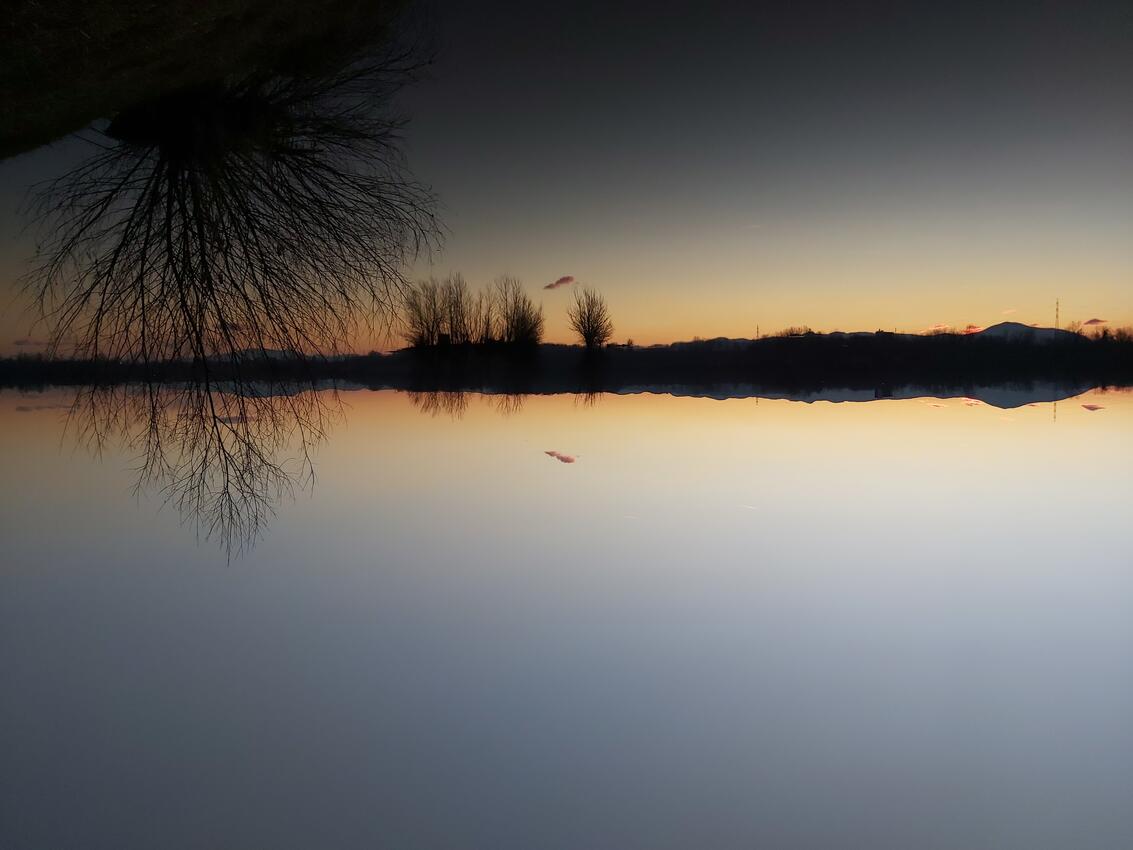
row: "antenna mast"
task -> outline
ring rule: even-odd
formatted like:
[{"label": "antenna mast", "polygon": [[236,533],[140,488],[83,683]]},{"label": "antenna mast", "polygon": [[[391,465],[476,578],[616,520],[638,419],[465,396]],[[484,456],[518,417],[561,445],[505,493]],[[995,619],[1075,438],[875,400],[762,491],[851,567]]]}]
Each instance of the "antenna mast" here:
[{"label": "antenna mast", "polygon": [[1060,330],[1060,303],[1058,299],[1056,299],[1056,307],[1055,328]]}]

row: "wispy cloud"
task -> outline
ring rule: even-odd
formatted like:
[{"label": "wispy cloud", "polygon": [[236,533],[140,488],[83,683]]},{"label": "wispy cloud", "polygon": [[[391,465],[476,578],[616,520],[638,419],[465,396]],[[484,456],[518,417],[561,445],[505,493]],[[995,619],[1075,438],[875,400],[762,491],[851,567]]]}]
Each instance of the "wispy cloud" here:
[{"label": "wispy cloud", "polygon": [[553,282],[548,284],[543,287],[546,290],[552,290],[575,283],[575,278],[570,275],[566,275]]},{"label": "wispy cloud", "polygon": [[13,341],[13,345],[21,347],[44,347],[48,344],[46,341],[29,338],[21,338]]},{"label": "wispy cloud", "polygon": [[946,333],[952,331],[952,327],[947,324],[939,323],[928,327],[923,332],[927,334],[940,333]]},{"label": "wispy cloud", "polygon": [[968,335],[978,333],[984,330],[983,326],[972,324],[968,324],[962,331],[963,334]]},{"label": "wispy cloud", "polygon": [[1088,411],[1093,412],[1106,409],[1103,405],[1093,404],[1082,404],[1081,407]]},{"label": "wispy cloud", "polygon": [[1002,315],[1006,316],[1015,314],[1017,312],[1016,308],[1008,308],[1002,311]]},{"label": "wispy cloud", "polygon": [[1106,324],[1107,320],[1099,318],[1091,318],[1083,323],[1084,325],[1089,326],[1093,326],[1097,325]]},{"label": "wispy cloud", "polygon": [[576,462],[576,457],[553,450],[549,450],[544,452],[547,455],[565,464],[572,464]]},{"label": "wispy cloud", "polygon": [[986,404],[981,400],[977,399],[968,397],[964,397],[960,399],[965,406],[974,407],[984,406]]}]

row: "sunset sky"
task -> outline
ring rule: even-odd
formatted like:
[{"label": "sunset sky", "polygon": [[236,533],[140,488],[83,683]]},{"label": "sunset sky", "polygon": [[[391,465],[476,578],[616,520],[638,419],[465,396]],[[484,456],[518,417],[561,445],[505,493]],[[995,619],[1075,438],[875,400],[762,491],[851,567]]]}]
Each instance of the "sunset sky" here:
[{"label": "sunset sky", "polygon": [[[649,343],[703,336],[750,336],[804,323],[818,329],[920,331],[934,325],[988,325],[1006,319],[1050,325],[1060,298],[1062,323],[1099,317],[1119,326],[1133,319],[1133,4],[1095,2],[965,3],[803,3],[730,7],[704,3],[546,4],[433,0],[423,14],[440,50],[433,76],[403,97],[410,164],[440,197],[448,234],[443,250],[415,267],[416,276],[461,271],[474,287],[504,272],[519,276],[546,308],[548,341],[568,341],[565,314],[571,288],[541,289],[566,274],[603,292],[612,308],[617,339]],[[7,282],[18,276],[31,241],[18,235],[14,207],[27,184],[74,158],[74,144],[0,163],[0,273]],[[6,284],[0,321],[0,351],[11,353],[30,332],[12,284]]]}]

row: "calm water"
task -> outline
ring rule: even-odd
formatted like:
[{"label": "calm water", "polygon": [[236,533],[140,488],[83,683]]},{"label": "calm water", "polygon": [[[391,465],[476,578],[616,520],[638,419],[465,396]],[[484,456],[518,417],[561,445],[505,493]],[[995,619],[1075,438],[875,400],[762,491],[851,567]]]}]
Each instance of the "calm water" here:
[{"label": "calm water", "polygon": [[1133,440],[1133,394],[1109,392],[1015,409],[930,399],[837,404],[635,396],[534,397],[509,414],[495,398],[470,397],[461,416],[394,392],[355,392],[315,456],[315,490],[284,501],[257,546],[231,561],[150,490],[134,495],[136,457],[111,447],[98,460],[63,434],[62,394],[0,395],[5,488],[0,493],[0,848],[27,848],[678,848],[1121,848],[1133,846]]}]

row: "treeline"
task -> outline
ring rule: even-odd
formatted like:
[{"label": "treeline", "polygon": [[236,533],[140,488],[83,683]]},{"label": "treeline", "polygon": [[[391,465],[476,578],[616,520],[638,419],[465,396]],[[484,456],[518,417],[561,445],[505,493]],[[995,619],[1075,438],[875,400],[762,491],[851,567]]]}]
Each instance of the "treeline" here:
[{"label": "treeline", "polygon": [[442,280],[432,278],[413,283],[405,294],[403,310],[404,335],[409,345],[420,348],[448,345],[477,345],[500,344],[533,348],[542,341],[545,323],[542,306],[534,303],[517,277],[501,276],[483,289],[473,293],[461,274],[454,274]]},{"label": "treeline", "polygon": [[[609,346],[597,357],[576,346],[544,344],[526,347],[518,358],[510,346],[447,346],[445,356],[420,356],[417,348],[391,354],[320,359],[295,356],[211,361],[207,363],[178,362],[146,367],[121,361],[66,361],[26,355],[0,360],[0,386],[208,380],[215,382],[277,381],[314,384],[329,381],[424,390],[439,389],[515,388],[536,392],[611,390],[634,385],[676,383],[704,386],[738,381],[785,388],[860,387],[908,384],[947,386],[1043,381],[1096,385],[1133,385],[1133,342],[1123,332],[1090,338],[1074,335],[1053,343],[1003,340],[972,335],[907,336],[883,333],[860,336],[821,335],[771,336],[752,341],[712,340],[657,347]],[[441,333],[454,326],[443,323]]]},{"label": "treeline", "polygon": [[[531,350],[542,341],[545,323],[542,305],[536,305],[515,276],[501,276],[481,290],[473,292],[461,274],[457,273],[442,279],[432,278],[411,284],[404,295],[401,312],[405,340],[414,348],[503,345]],[[604,296],[589,288],[575,289],[567,312],[568,325],[587,349],[601,348],[611,340],[614,328]]]}]

